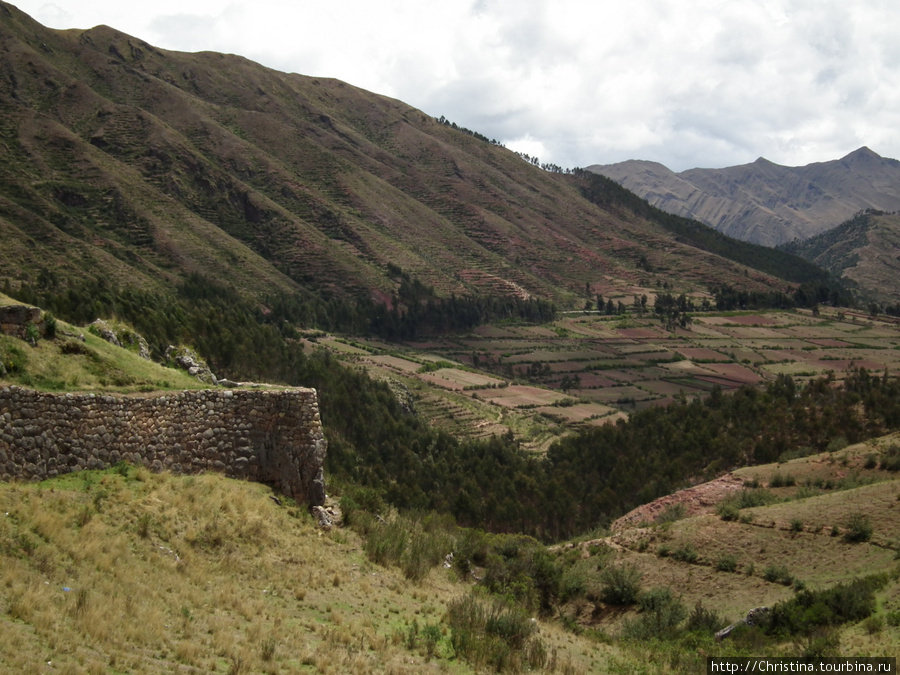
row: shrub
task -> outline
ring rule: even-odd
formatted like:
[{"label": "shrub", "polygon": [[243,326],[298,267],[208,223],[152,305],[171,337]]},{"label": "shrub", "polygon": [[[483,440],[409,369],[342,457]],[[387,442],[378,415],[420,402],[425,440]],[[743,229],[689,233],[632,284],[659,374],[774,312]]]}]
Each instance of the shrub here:
[{"label": "shrub", "polygon": [[0,345],[0,368],[8,374],[14,374],[24,372],[27,361],[25,354],[13,344],[8,346]]},{"label": "shrub", "polygon": [[791,520],[790,524],[790,528],[791,532],[799,533],[803,531],[804,527],[802,520],[796,518]]},{"label": "shrub", "polygon": [[737,565],[737,561],[735,556],[730,554],[721,554],[717,560],[715,566],[718,571],[728,572],[732,572],[736,571]]},{"label": "shrub", "polygon": [[808,634],[818,627],[839,625],[843,623],[860,621],[870,616],[876,608],[874,592],[886,583],[887,576],[872,576],[837,585],[830,588],[817,591],[803,590],[797,593],[792,599],[775,604],[766,621],[765,630],[769,635],[788,634]]},{"label": "shrub", "polygon": [[636,603],[640,595],[642,579],[642,574],[633,564],[623,564],[621,565],[611,565],[604,568],[600,574],[601,588],[601,598],[605,603],[613,605],[628,605]]},{"label": "shrub", "polygon": [[44,314],[44,334],[47,339],[55,339],[57,332],[57,319],[49,312]]},{"label": "shrub", "polygon": [[712,610],[706,609],[703,605],[701,601],[698,601],[689,615],[687,621],[686,630],[690,632],[696,632],[713,633],[728,625],[728,622]]},{"label": "shrub", "polygon": [[723,521],[734,521],[738,519],[739,515],[739,509],[736,503],[730,500],[726,500],[718,503],[716,511]]},{"label": "shrub", "polygon": [[678,625],[686,617],[686,611],[682,602],[673,596],[669,588],[655,588],[641,594],[639,601],[641,613],[637,619],[626,622],[623,628],[623,637],[641,640],[653,638],[659,639],[672,636]]},{"label": "shrub", "polygon": [[826,451],[831,453],[840,451],[847,447],[849,444],[848,440],[844,436],[839,436],[832,439],[828,444],[826,448]]},{"label": "shrub", "polygon": [[791,585],[794,580],[788,569],[784,566],[774,565],[770,565],[765,570],[763,574],[764,579],[772,583],[778,583],[787,586]]},{"label": "shrub", "polygon": [[749,489],[745,488],[733,495],[722,500],[717,506],[717,513],[723,520],[730,521],[737,520],[739,515],[738,511],[744,509],[772,504],[780,499],[768,490],[761,488],[753,488]]},{"label": "shrub", "polygon": [[695,548],[690,543],[684,543],[672,552],[672,558],[673,558],[679,561],[693,564],[697,562],[699,556]]},{"label": "shrub", "polygon": [[559,592],[559,600],[564,603],[574,598],[584,596],[587,589],[587,580],[585,574],[580,570],[576,568],[570,568],[563,574]]},{"label": "shrub", "polygon": [[489,538],[487,534],[480,530],[464,529],[457,538],[454,551],[453,566],[461,578],[466,578],[471,574],[474,567],[484,567],[487,563],[488,554],[490,549]]},{"label": "shrub", "polygon": [[873,635],[883,631],[885,624],[885,620],[883,616],[872,615],[868,617],[864,622],[863,626],[868,634]]},{"label": "shrub", "polygon": [[844,535],[845,542],[856,543],[869,541],[873,533],[873,529],[867,516],[859,513],[854,513],[848,518]]},{"label": "shrub", "polygon": [[33,346],[37,345],[37,342],[40,337],[40,333],[37,327],[34,323],[29,322],[26,326],[25,331],[25,338],[27,342]]},{"label": "shrub", "polygon": [[537,542],[529,537],[508,535],[494,537],[495,551],[488,554],[487,567],[482,583],[490,592],[514,600],[530,610],[548,611],[552,608],[554,600],[559,596],[562,579],[562,566]]},{"label": "shrub", "polygon": [[489,669],[498,672],[519,672],[526,666],[535,669],[544,667],[547,651],[540,639],[534,636],[536,625],[520,609],[506,605],[499,601],[485,604],[469,595],[448,604],[447,617],[451,632],[451,644],[457,655],[467,661],[477,669]]},{"label": "shrub", "polygon": [[353,486],[346,489],[340,500],[340,505],[345,524],[353,526],[355,517],[361,512],[376,515],[385,513],[387,507],[381,491],[368,487],[361,487]]},{"label": "shrub", "polygon": [[673,522],[683,519],[686,515],[686,510],[684,505],[680,503],[668,505],[663,511],[655,520],[655,522],[661,524]]},{"label": "shrub", "polygon": [[879,469],[895,472],[900,471],[900,446],[896,445],[892,445],[882,453],[879,465]]},{"label": "shrub", "polygon": [[771,478],[768,486],[774,488],[789,487],[796,485],[796,480],[792,474],[783,475],[779,472],[776,472]]}]

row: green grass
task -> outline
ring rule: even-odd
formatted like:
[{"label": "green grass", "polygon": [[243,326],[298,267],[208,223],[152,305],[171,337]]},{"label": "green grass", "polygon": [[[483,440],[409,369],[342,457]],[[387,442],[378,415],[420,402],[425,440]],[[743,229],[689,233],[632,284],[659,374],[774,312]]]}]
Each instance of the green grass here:
[{"label": "green grass", "polygon": [[[43,391],[108,391],[127,392],[165,390],[199,389],[207,386],[180,370],[165,367],[157,363],[140,358],[134,351],[112,345],[86,329],[57,320],[57,337],[53,339],[38,339],[34,346],[8,335],[0,335],[0,357],[7,365],[14,361],[16,368],[5,368],[7,374],[0,378],[0,384],[15,384]],[[10,301],[6,296],[0,295],[0,301]]]}]

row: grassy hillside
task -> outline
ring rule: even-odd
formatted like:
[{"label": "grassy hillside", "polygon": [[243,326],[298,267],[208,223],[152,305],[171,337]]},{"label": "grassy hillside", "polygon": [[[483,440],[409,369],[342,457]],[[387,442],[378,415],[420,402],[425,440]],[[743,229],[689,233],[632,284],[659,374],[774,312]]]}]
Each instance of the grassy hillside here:
[{"label": "grassy hillside", "polygon": [[785,246],[785,250],[803,257],[828,270],[840,278],[867,300],[884,305],[900,305],[900,266],[895,253],[900,243],[900,215],[871,210],[860,213],[833,229],[803,241],[795,241]]},{"label": "grassy hillside", "polygon": [[722,258],[731,255],[677,235],[639,210],[592,204],[581,195],[581,180],[570,174],[544,172],[506,149],[396,101],[336,81],[279,73],[238,57],[211,53],[188,54],[165,51],[106,27],[56,32],[41,26],[5,2],[0,7],[0,32],[9,48],[0,55],[2,115],[0,135],[6,151],[0,177],[0,278],[52,286],[102,273],[109,282],[159,292],[196,273],[234,287],[246,297],[311,289],[323,297],[356,296],[387,302],[398,288],[397,267],[439,295],[538,296],[571,304],[604,280],[664,282],[685,291],[714,282],[759,289],[789,286],[765,274],[747,274],[751,259],[732,262]]},{"label": "grassy hillside", "polygon": [[[546,549],[524,537],[496,537],[457,528],[439,517],[400,517],[371,503],[384,518],[380,524],[357,505],[347,512],[353,527],[318,532],[306,512],[275,500],[269,488],[210,475],[178,477],[123,465],[107,471],[72,474],[36,485],[0,485],[0,551],[4,592],[0,598],[0,667],[8,672],[43,672],[47,664],[64,672],[370,673],[519,671],[530,666],[541,672],[695,673],[708,655],[895,655],[900,644],[900,592],[896,517],[900,487],[892,471],[867,467],[867,458],[897,446],[895,437],[874,444],[753,470],[754,490],[772,492],[773,505],[741,510],[738,520],[711,514],[684,518],[673,508],[665,518],[615,535]],[[800,588],[812,599],[840,592],[853,594],[854,617],[793,631],[769,633],[765,625],[716,644],[711,633],[758,605],[787,609]],[[835,485],[844,471],[853,471],[859,487],[814,493],[806,478],[828,472]],[[853,516],[871,528],[863,538],[850,538]],[[774,474],[795,479],[793,486],[772,487]],[[503,623],[481,622],[479,611]]]},{"label": "grassy hillside", "polygon": [[[135,351],[113,345],[84,327],[78,327],[56,319],[51,319],[55,324],[55,338],[38,338],[33,345],[12,336],[0,334],[0,360],[3,364],[3,371],[0,375],[0,384],[12,384],[50,391],[110,391],[129,392],[168,389],[195,389],[207,386],[184,371],[163,366],[159,363],[141,358]],[[15,303],[11,298],[0,293],[0,306]]]}]

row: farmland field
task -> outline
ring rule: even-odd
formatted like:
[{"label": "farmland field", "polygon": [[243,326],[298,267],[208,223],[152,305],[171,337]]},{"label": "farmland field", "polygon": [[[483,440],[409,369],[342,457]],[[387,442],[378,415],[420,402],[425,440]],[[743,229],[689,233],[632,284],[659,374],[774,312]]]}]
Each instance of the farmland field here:
[{"label": "farmland field", "polygon": [[900,371],[900,326],[891,322],[827,309],[817,316],[806,310],[734,313],[695,313],[690,324],[668,331],[651,313],[610,316],[595,314],[569,314],[548,325],[506,324],[480,327],[466,334],[432,337],[407,343],[388,343],[374,340],[342,341],[323,339],[318,344],[332,350],[338,358],[367,369],[374,377],[402,384],[421,405],[419,411],[435,425],[468,436],[512,432],[527,448],[542,449],[553,439],[581,426],[603,423],[647,406],[665,405],[682,396],[705,396],[717,386],[726,391],[745,385],[760,385],[781,375],[791,375],[799,384],[827,373],[840,380],[850,368],[863,367],[876,373]]}]

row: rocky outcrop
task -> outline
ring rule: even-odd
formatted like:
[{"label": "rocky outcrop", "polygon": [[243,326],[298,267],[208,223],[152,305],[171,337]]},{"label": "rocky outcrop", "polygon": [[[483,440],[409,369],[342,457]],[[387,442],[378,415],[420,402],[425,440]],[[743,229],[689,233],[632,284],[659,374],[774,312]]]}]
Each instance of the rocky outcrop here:
[{"label": "rocky outcrop", "polygon": [[142,358],[146,360],[151,360],[149,345],[145,338],[135,331],[129,328],[114,327],[107,322],[101,319],[97,319],[87,326],[88,330],[113,345],[127,349],[136,353]]},{"label": "rocky outcrop", "polygon": [[770,608],[764,606],[751,609],[744,618],[715,633],[715,640],[720,641],[728,637],[736,629],[742,626],[751,626],[758,625],[766,620],[770,612]]},{"label": "rocky outcrop", "polygon": [[0,479],[42,480],[72,471],[105,468],[124,460],[157,471],[168,470],[178,473],[221,472],[228,476],[271,484],[286,495],[312,506],[325,504],[325,490],[323,470],[326,449],[315,389],[244,391],[189,391],[134,397],[87,394],[49,394],[17,387],[0,387]]},{"label": "rocky outcrop", "polygon": [[215,375],[204,361],[200,358],[198,354],[191,349],[183,346],[178,347],[171,345],[166,349],[165,356],[165,361],[173,363],[177,367],[184,370],[202,382],[209,384],[216,384],[218,380]]}]

